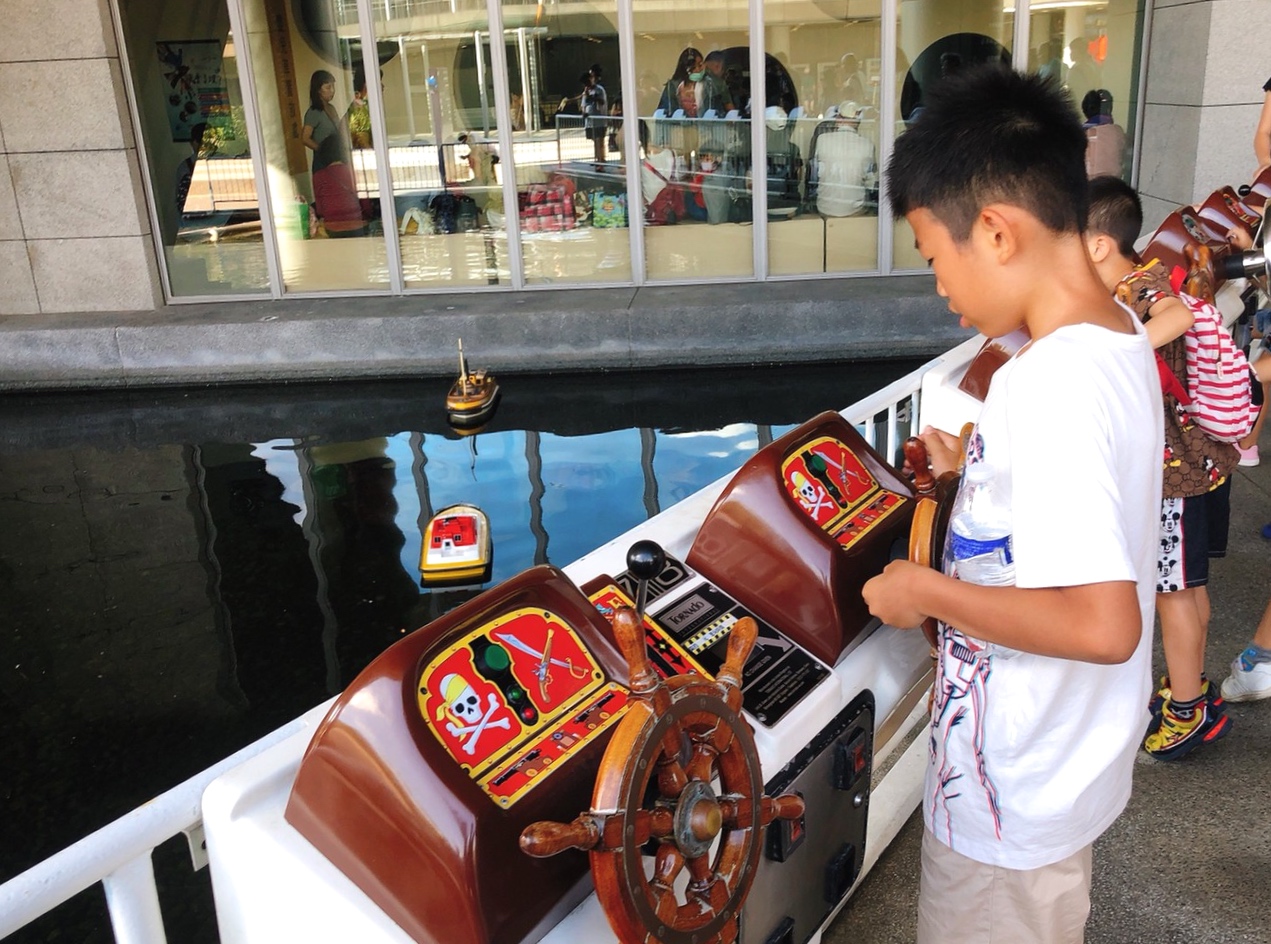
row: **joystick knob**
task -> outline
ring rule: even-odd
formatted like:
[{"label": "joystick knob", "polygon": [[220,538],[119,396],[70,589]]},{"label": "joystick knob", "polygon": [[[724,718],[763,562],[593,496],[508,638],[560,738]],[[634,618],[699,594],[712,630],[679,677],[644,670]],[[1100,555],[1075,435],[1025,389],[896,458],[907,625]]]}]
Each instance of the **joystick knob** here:
[{"label": "joystick knob", "polygon": [[631,574],[641,581],[647,581],[657,577],[665,566],[666,556],[661,546],[652,540],[642,540],[633,544],[628,551],[626,561]]},{"label": "joystick knob", "polygon": [[629,549],[627,555],[627,565],[630,572],[637,580],[637,591],[635,603],[636,614],[639,622],[643,621],[647,596],[648,581],[659,575],[665,565],[666,555],[662,547],[652,540],[642,540],[633,544]]}]

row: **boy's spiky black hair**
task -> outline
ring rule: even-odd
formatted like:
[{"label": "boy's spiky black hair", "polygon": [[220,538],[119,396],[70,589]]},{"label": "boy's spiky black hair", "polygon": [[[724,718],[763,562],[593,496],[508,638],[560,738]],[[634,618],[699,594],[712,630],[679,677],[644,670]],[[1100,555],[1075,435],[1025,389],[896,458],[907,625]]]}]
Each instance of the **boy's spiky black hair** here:
[{"label": "boy's spiky black hair", "polygon": [[927,102],[912,126],[898,139],[886,173],[892,210],[897,217],[924,207],[940,220],[957,242],[966,240],[979,210],[995,201],[1024,208],[1054,232],[1081,233],[1086,225],[1085,133],[1067,93],[1055,82],[1035,74],[1021,74],[997,63],[967,69],[945,78],[925,96]]},{"label": "boy's spiky black hair", "polygon": [[1134,245],[1143,226],[1143,213],[1140,199],[1132,187],[1120,178],[1113,176],[1097,176],[1088,182],[1088,232],[1110,236],[1116,243],[1120,254],[1128,259],[1136,259]]}]

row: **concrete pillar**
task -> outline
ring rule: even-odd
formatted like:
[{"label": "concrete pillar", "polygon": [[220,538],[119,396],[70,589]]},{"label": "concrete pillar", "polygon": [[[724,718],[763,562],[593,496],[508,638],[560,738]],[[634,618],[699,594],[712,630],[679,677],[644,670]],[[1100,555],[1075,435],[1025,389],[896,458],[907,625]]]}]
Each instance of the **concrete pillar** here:
[{"label": "concrete pillar", "polygon": [[1175,207],[1201,199],[1223,184],[1237,185],[1251,181],[1255,168],[1253,137],[1263,100],[1262,86],[1271,75],[1271,61],[1259,54],[1271,32],[1271,3],[1261,0],[1156,0],[1149,46],[1139,185],[1145,213],[1145,231],[1155,227]]},{"label": "concrete pillar", "polygon": [[0,41],[0,280],[0,315],[50,312],[151,310],[163,301],[140,175],[136,144],[128,116],[118,49],[107,0],[49,0],[39,3],[6,5]]}]

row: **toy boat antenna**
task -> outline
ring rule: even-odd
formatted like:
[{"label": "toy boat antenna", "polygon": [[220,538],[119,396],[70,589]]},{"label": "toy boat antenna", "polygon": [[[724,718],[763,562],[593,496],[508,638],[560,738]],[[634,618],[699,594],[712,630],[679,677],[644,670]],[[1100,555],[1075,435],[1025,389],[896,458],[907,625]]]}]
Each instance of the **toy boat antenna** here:
[{"label": "toy boat antenna", "polygon": [[466,385],[467,381],[468,373],[462,345],[462,339],[458,338],[459,363],[460,377],[462,382]]}]

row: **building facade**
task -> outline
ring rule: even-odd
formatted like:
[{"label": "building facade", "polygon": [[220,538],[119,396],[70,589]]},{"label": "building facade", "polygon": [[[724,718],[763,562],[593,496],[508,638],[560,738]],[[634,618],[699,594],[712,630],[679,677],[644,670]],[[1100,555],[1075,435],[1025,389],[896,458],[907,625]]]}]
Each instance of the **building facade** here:
[{"label": "building facade", "polygon": [[1252,137],[1271,63],[1225,52],[1235,35],[1271,29],[1271,6],[1258,0],[1034,2],[1017,10],[1013,0],[721,0],[701,9],[670,8],[658,0],[558,1],[536,5],[490,0],[54,0],[10,8],[0,44],[0,280],[0,315],[161,311],[189,303],[472,292],[525,292],[543,288],[860,280],[922,271],[905,223],[890,220],[878,179],[892,142],[921,107],[922,89],[957,67],[991,58],[1055,72],[1078,100],[1097,87],[1111,92],[1111,118],[1128,132],[1122,172],[1141,189],[1150,222],[1222,183],[1242,184],[1253,176]]}]

